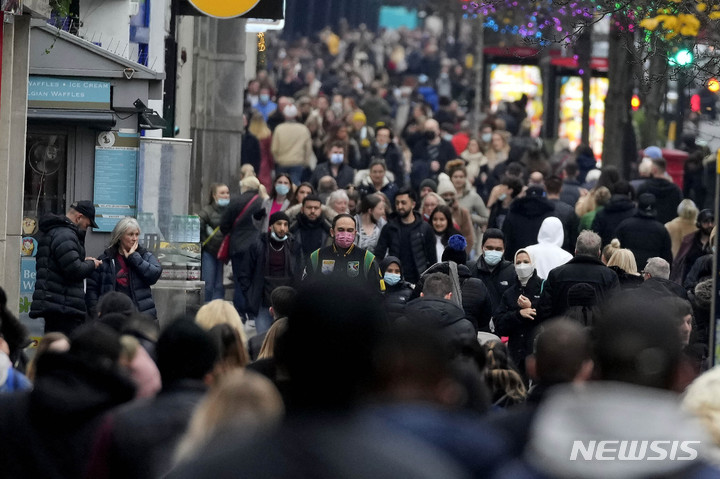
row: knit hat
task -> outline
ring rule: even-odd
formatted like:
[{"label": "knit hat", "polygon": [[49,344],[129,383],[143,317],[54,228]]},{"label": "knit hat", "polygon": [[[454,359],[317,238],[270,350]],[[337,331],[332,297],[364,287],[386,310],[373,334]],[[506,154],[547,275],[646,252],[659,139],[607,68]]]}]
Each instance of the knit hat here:
[{"label": "knit hat", "polygon": [[367,120],[366,116],[363,111],[359,110],[356,110],[353,115],[352,119],[353,123],[355,121],[362,121],[364,124]]},{"label": "knit hat", "polygon": [[438,186],[437,182],[429,178],[428,178],[424,180],[420,183],[419,191],[426,187],[430,187],[431,188],[433,192],[437,192]]},{"label": "knit hat", "polygon": [[448,238],[448,243],[443,252],[441,260],[444,262],[447,261],[452,261],[458,264],[464,265],[467,261],[467,254],[465,250],[467,246],[466,240],[462,235],[456,234]]},{"label": "knit hat", "polygon": [[289,218],[287,214],[283,211],[279,211],[274,213],[270,216],[269,223],[271,226],[277,222],[283,220],[288,222],[289,224]]},{"label": "knit hat", "polygon": [[437,194],[441,196],[448,193],[456,194],[456,190],[448,176],[444,174],[441,174],[438,179]]},{"label": "knit hat", "polygon": [[158,339],[157,348],[157,365],[161,374],[163,385],[168,385],[175,381],[183,379],[201,379],[212,370],[219,355],[218,347],[206,332],[191,319],[183,317],[175,320],[167,326]]}]

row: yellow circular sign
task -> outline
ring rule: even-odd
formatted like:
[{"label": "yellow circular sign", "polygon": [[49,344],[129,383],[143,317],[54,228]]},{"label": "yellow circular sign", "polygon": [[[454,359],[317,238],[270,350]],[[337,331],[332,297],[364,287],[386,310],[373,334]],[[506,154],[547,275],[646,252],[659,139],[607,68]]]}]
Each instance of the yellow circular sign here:
[{"label": "yellow circular sign", "polygon": [[237,17],[246,13],[256,6],[260,0],[189,0],[192,5],[198,10],[206,15],[218,18],[232,18]]}]

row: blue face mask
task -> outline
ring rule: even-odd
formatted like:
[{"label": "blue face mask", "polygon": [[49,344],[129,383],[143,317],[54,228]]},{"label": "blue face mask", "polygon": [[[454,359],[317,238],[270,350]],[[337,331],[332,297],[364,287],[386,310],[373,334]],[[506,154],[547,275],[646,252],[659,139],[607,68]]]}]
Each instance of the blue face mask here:
[{"label": "blue face mask", "polygon": [[401,275],[399,274],[386,272],[384,275],[384,281],[387,285],[392,286],[393,286],[399,283],[401,279]]},{"label": "blue face mask", "polygon": [[216,200],[218,206],[224,206],[222,207],[229,205],[230,199],[228,198],[218,198],[217,201]]},{"label": "blue face mask", "polygon": [[344,155],[340,153],[336,153],[331,155],[330,162],[335,165],[339,165],[339,164],[343,163],[344,157]]},{"label": "blue face mask", "polygon": [[503,252],[493,250],[489,250],[484,252],[485,262],[490,266],[494,266],[500,263],[501,259],[502,261]]},{"label": "blue face mask", "polygon": [[290,190],[290,186],[289,185],[281,184],[276,184],[275,186],[275,190],[279,195],[283,195],[283,196],[288,194]]},{"label": "blue face mask", "polygon": [[259,96],[259,100],[262,104],[266,104],[269,102],[270,98],[271,97],[267,94],[260,94]]},{"label": "blue face mask", "polygon": [[276,241],[281,242],[283,242],[287,240],[288,239],[288,235],[283,236],[285,237],[280,238],[276,235],[274,231],[271,231],[271,238]]},{"label": "blue face mask", "polygon": [[483,133],[481,136],[482,141],[486,143],[490,143],[492,139],[492,133]]}]

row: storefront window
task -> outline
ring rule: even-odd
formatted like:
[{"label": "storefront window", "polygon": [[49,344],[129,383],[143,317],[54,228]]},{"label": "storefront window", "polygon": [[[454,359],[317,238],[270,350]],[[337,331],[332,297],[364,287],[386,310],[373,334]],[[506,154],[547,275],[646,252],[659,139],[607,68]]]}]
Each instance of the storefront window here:
[{"label": "storefront window", "polygon": [[24,216],[38,218],[48,213],[62,214],[65,210],[67,179],[67,134],[57,133],[44,133],[28,132],[26,147],[26,161],[24,193]]}]

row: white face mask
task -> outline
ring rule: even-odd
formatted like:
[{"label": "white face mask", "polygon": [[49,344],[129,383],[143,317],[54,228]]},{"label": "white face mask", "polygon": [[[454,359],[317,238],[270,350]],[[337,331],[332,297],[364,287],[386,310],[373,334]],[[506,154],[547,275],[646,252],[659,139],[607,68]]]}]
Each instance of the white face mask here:
[{"label": "white face mask", "polygon": [[533,275],[534,269],[533,264],[524,263],[516,264],[515,267],[516,273],[519,279],[524,280],[528,279]]}]

